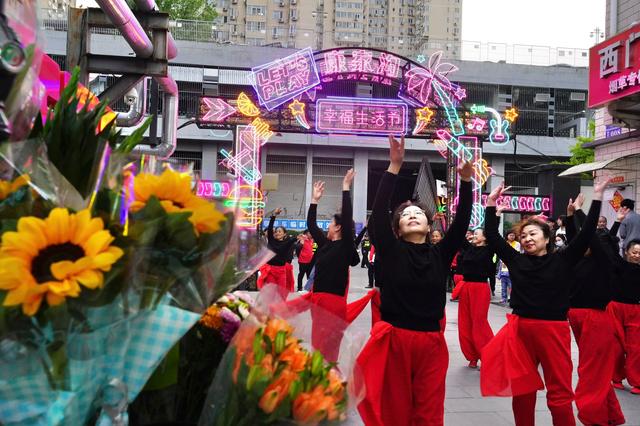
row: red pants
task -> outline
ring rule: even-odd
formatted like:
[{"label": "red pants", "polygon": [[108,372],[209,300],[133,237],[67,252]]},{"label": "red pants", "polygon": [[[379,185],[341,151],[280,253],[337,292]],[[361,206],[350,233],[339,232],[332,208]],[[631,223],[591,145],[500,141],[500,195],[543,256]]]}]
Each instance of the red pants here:
[{"label": "red pants", "polygon": [[293,282],[293,274],[287,270],[287,266],[277,266],[266,264],[260,267],[260,275],[257,281],[258,289],[261,289],[264,285],[273,284],[277,286],[279,295],[281,296],[283,300],[286,300],[290,291],[288,280],[287,275],[291,273],[291,285]]},{"label": "red pants", "polygon": [[[544,380],[547,390],[547,405],[551,413],[554,426],[575,426],[575,420],[572,407],[574,396],[572,386],[571,336],[569,324],[564,321],[550,321],[524,318],[520,318],[518,329],[519,337],[536,365],[541,364],[544,376]],[[528,394],[513,397],[512,404],[516,426],[535,426],[536,391]]]},{"label": "red pants", "polygon": [[587,425],[617,425],[624,424],[625,420],[615,393],[610,381],[613,374],[615,362],[620,350],[618,341],[615,336],[613,320],[607,312],[594,309],[576,309],[572,308],[569,312],[569,321],[579,348],[578,381],[575,394],[576,404],[578,408],[578,417],[581,422]]},{"label": "red pants", "polygon": [[451,299],[456,300],[457,300],[461,291],[463,283],[463,275],[456,274],[455,273],[453,277],[454,283],[454,287],[452,291]]},{"label": "red pants", "polygon": [[310,299],[311,305],[312,331],[312,344],[314,348],[321,352],[328,362],[337,362],[344,331],[347,325],[346,321],[347,311],[346,297],[343,297],[328,293],[317,293],[313,292]]},{"label": "red pants", "polygon": [[629,304],[612,301],[608,306],[608,310],[613,316],[618,335],[623,344],[623,350],[618,356],[613,377],[613,381],[620,382],[625,378],[631,386],[640,388],[640,304]]},{"label": "red pants", "polygon": [[370,339],[358,358],[357,363],[363,373],[367,391],[365,399],[357,407],[366,426],[376,426],[443,425],[444,417],[445,381],[449,358],[448,350],[442,333],[413,331],[394,327],[383,321],[378,321],[372,330]]},{"label": "red pants", "polygon": [[459,296],[458,327],[459,340],[463,354],[468,361],[479,361],[481,352],[484,347],[494,336],[493,332],[488,321],[488,314],[491,296],[489,284],[480,282],[464,282],[462,289]]}]

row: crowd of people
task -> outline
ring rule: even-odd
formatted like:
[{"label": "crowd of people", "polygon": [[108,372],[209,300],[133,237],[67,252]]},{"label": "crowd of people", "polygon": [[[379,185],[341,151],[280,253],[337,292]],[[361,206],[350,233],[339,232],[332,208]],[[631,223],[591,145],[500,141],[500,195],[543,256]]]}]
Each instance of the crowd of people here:
[{"label": "crowd of people", "polygon": [[[353,318],[347,303],[351,266],[368,267],[370,291],[366,298],[378,298],[370,338],[358,357],[367,392],[358,409],[366,425],[441,425],[444,421],[445,380],[450,357],[444,336],[445,308],[450,280],[455,284],[451,298],[459,300],[458,329],[460,346],[470,368],[480,367],[481,389],[483,396],[511,396],[515,425],[534,425],[537,390],[547,389],[547,404],[555,425],[576,425],[573,406],[575,400],[579,420],[586,425],[618,425],[626,422],[614,389],[625,389],[623,382],[626,378],[632,394],[640,396],[640,220],[632,200],[623,200],[615,223],[609,228],[605,217],[599,215],[606,179],[595,184],[589,212],[582,212],[584,197],[579,195],[567,205],[567,214],[554,221],[540,215],[528,216],[502,236],[499,232],[500,218],[505,207],[496,203],[509,188],[501,184],[488,195],[484,228],[469,229],[472,205],[472,164],[464,163],[457,169],[460,181],[456,217],[446,230],[432,229],[433,220],[420,204],[407,201],[391,211],[389,203],[404,159],[404,141],[390,137],[390,165],[380,181],[369,224],[355,237],[350,191],[355,173],[350,169],[344,178],[341,210],[334,215],[325,234],[316,223],[317,207],[325,191],[325,182],[315,182],[307,217],[307,229],[296,238],[287,238],[284,228],[273,229],[277,208],[267,230],[268,244],[276,254],[262,269],[260,284],[277,284],[285,299],[294,288],[291,261],[296,252],[300,267],[296,288],[302,291],[305,275],[312,307],[313,345],[332,361],[337,359],[344,328]],[[501,302],[512,307],[505,326],[494,334],[487,318],[496,276],[501,284]],[[572,387],[571,331],[579,347],[577,388]],[[346,325],[328,329],[321,316],[328,311]]]}]

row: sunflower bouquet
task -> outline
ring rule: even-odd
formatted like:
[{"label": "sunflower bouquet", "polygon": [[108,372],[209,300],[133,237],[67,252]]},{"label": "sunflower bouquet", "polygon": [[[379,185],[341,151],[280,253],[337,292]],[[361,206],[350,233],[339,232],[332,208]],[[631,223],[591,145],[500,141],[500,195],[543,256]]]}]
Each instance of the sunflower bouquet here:
[{"label": "sunflower bouquet", "polygon": [[144,168],[145,160],[122,160],[141,139],[145,126],[125,138],[116,131],[113,122],[104,122],[107,109],[103,102],[82,101],[75,73],[43,125],[38,117],[29,141],[0,145],[3,180],[0,185],[0,263],[0,424],[82,424],[93,422],[126,424],[128,404],[133,401],[176,342],[201,318],[201,313],[217,292],[224,293],[245,272],[234,265],[231,240],[235,236],[233,212],[222,212],[215,203],[202,200],[191,193],[191,177],[168,169],[159,174]]}]

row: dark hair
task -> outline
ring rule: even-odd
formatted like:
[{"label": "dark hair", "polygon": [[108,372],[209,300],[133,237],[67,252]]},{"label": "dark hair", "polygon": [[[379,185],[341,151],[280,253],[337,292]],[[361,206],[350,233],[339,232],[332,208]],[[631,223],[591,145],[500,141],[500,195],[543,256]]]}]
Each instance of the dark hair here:
[{"label": "dark hair", "polygon": [[508,237],[509,234],[515,234],[513,235],[517,237],[517,233],[516,232],[513,228],[508,230],[507,230],[505,234],[505,237]]},{"label": "dark hair", "polygon": [[518,238],[526,226],[535,226],[539,228],[542,232],[544,237],[549,239],[547,246],[548,251],[550,254],[555,243],[555,239],[551,238],[552,234],[552,230],[548,223],[537,217],[534,216],[522,221],[515,227],[516,231],[516,237]]},{"label": "dark hair", "polygon": [[567,218],[567,216],[565,215],[561,215],[557,218],[561,221],[562,225],[560,226],[566,226]]},{"label": "dark hair", "polygon": [[434,229],[430,232],[433,234],[435,232],[441,233],[439,234],[444,237],[444,232],[442,230],[438,229]]},{"label": "dark hair", "polygon": [[555,238],[560,238],[566,245],[567,241],[566,235],[562,234],[556,234]]},{"label": "dark hair", "polygon": [[302,231],[302,234],[308,234],[310,233],[309,229],[306,229]]},{"label": "dark hair", "polygon": [[629,251],[632,247],[636,245],[640,245],[640,239],[633,239],[626,244],[625,251]]},{"label": "dark hair", "polygon": [[625,199],[621,202],[620,206],[623,207],[625,207],[631,210],[634,210],[635,204],[635,203],[633,200],[629,199]]},{"label": "dark hair", "polygon": [[487,237],[486,236],[486,235],[485,231],[483,227],[477,227],[473,229],[474,233],[475,233],[476,230],[478,230],[482,231],[483,236]]},{"label": "dark hair", "polygon": [[[336,225],[342,226],[343,223],[341,213],[335,213],[333,216],[333,221],[334,221]],[[355,239],[355,223],[356,222],[352,221],[352,239]]]},{"label": "dark hair", "polygon": [[[415,206],[421,209],[426,212],[425,206],[420,203],[415,202],[411,201],[406,201],[398,206],[394,211],[392,218],[392,228],[397,236],[399,232],[399,227],[400,217],[403,211],[407,208],[411,206]],[[427,220],[429,225],[431,225],[433,220],[427,216]]]},{"label": "dark hair", "polygon": [[286,235],[287,231],[286,228],[283,226],[278,226],[274,229],[278,230],[276,229],[282,229],[282,230]]},{"label": "dark hair", "polygon": [[605,222],[609,222],[608,221],[606,217],[601,215],[602,216],[599,216],[598,220],[603,219],[604,219]]}]

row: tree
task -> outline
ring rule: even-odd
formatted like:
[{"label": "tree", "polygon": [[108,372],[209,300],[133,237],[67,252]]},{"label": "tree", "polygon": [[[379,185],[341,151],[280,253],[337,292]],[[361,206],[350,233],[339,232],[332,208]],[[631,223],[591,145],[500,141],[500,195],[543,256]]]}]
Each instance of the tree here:
[{"label": "tree", "polygon": [[577,141],[574,146],[569,149],[572,155],[568,162],[564,162],[564,164],[576,165],[585,163],[594,162],[594,150],[591,148],[583,148],[583,144],[594,141],[595,131],[595,120],[590,120],[588,124],[588,132],[589,136],[585,137],[576,137]]},{"label": "tree", "polygon": [[217,13],[214,4],[208,0],[156,0],[157,6],[161,11],[169,13],[171,20],[182,19],[189,20],[212,21],[217,17]]}]

